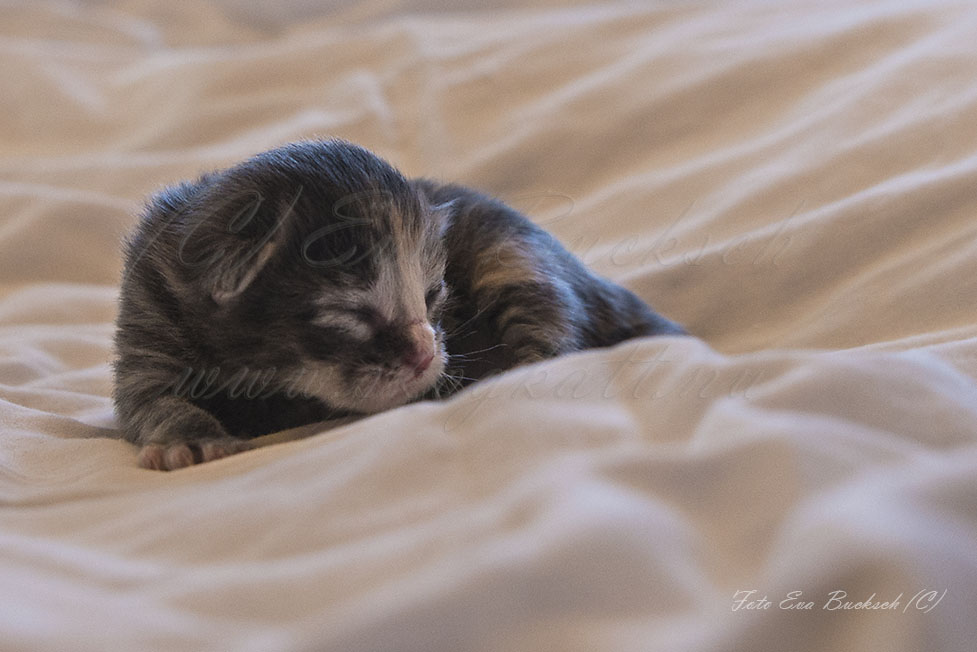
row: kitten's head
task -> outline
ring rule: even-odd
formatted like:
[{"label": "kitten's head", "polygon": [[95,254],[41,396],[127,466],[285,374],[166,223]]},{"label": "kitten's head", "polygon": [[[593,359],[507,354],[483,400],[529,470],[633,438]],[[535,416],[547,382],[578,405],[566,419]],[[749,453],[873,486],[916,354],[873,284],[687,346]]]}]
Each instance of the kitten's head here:
[{"label": "kitten's head", "polygon": [[203,177],[194,187],[184,187],[185,203],[178,213],[177,274],[196,294],[194,314],[208,334],[208,344],[226,364],[257,370],[273,368],[291,390],[321,399],[334,408],[370,413],[403,404],[430,389],[443,374],[446,356],[440,316],[448,292],[444,282],[445,252],[442,243],[450,208],[430,205],[419,189],[388,164],[362,148],[340,141],[311,141],[286,146],[258,156],[228,170]]}]

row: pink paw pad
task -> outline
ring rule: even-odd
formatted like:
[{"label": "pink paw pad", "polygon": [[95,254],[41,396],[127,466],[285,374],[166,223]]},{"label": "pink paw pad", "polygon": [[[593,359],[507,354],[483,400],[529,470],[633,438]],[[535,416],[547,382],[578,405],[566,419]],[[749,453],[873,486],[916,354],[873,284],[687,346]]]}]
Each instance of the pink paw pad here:
[{"label": "pink paw pad", "polygon": [[148,444],[142,447],[137,458],[138,467],[154,470],[174,470],[191,466],[196,464],[215,460],[254,448],[249,442],[236,439],[224,439],[195,442],[180,442],[167,445],[157,444]]}]

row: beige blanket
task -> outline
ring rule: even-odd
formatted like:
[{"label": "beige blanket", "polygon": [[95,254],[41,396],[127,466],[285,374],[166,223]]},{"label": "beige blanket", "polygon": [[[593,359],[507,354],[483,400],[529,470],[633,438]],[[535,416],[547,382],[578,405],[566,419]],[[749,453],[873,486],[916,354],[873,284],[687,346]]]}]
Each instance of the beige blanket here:
[{"label": "beige blanket", "polygon": [[[868,651],[974,650],[977,643],[977,83],[977,11],[966,1],[561,3],[529,9],[517,2],[409,3],[244,2],[110,1],[0,4],[0,650],[307,651]],[[525,368],[442,403],[417,404],[298,440],[284,435],[253,452],[169,474],[137,469],[134,447],[114,437],[110,368],[121,237],[133,223],[143,196],[157,188],[292,139],[339,135],[369,147],[410,173],[456,180],[493,192],[529,213],[600,272],[627,285],[699,337],[639,341]]]}]

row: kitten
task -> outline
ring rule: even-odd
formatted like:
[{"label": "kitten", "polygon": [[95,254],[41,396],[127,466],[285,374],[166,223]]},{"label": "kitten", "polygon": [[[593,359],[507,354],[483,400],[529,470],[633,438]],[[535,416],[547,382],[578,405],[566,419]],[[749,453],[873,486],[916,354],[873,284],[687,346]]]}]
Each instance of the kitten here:
[{"label": "kitten", "polygon": [[380,412],[419,398],[443,396],[487,374],[584,348],[609,346],[636,336],[684,333],[680,327],[654,313],[632,293],[592,274],[552,237],[509,206],[463,187],[407,178],[373,154],[348,142],[304,141],[269,151],[228,169],[168,188],[151,198],[127,245],[116,336],[115,401],[124,437],[141,446],[138,462],[144,468],[173,469],[215,459],[249,448],[248,438],[328,418]]}]

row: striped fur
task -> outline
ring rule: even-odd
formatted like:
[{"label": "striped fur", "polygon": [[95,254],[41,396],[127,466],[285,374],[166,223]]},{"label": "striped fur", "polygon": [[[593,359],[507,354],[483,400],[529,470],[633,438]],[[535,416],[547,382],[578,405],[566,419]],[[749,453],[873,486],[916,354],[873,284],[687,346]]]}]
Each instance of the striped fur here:
[{"label": "striped fur", "polygon": [[579,349],[612,345],[630,337],[682,332],[678,326],[652,312],[629,291],[593,275],[554,239],[512,208],[464,187],[409,179],[366,150],[342,141],[306,141],[269,151],[234,167],[168,188],[151,198],[127,246],[116,338],[116,405],[124,437],[142,447],[138,463],[147,468],[172,469],[246,450],[250,437],[331,417],[373,413],[424,397],[441,396],[487,374]]}]

